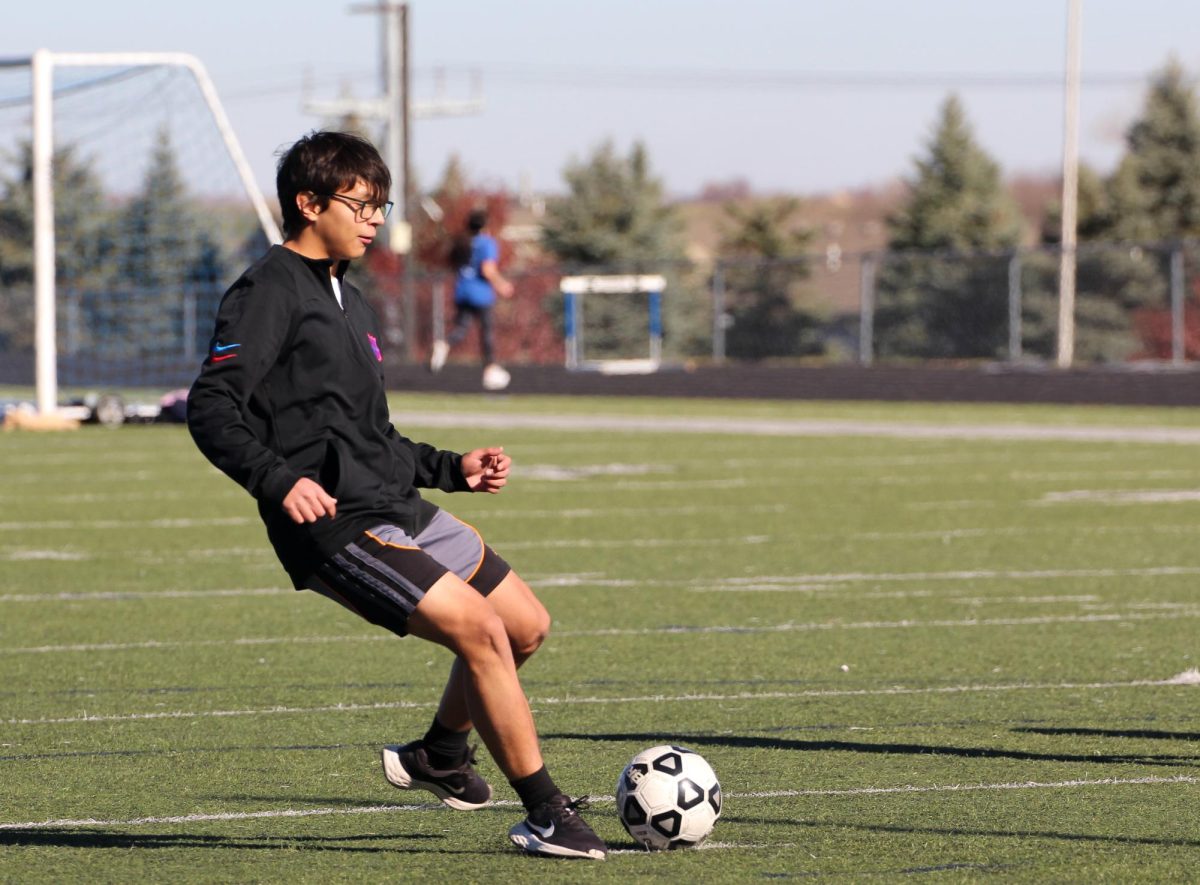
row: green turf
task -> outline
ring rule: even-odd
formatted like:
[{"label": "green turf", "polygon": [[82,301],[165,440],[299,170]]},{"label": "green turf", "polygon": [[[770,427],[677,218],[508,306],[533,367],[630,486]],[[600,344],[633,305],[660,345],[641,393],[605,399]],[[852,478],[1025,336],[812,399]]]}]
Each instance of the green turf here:
[{"label": "green turf", "polygon": [[[269,550],[251,500],[201,459],[181,427],[158,426],[0,437],[0,882],[358,882],[371,881],[748,881],[801,878],[1063,881],[1175,881],[1193,878],[1200,861],[1195,809],[1200,789],[1200,687],[1168,681],[1200,665],[1195,637],[1200,611],[1200,465],[1189,445],[1139,443],[760,436],[571,430],[571,415],[686,416],[740,420],[833,418],[946,425],[1200,426],[1200,410],[445,397],[405,397],[394,403],[403,412],[562,415],[562,428],[503,431],[404,425],[405,434],[453,449],[501,442],[516,460],[512,484],[501,496],[432,496],[478,527],[539,592],[556,620],[552,637],[523,671],[550,768],[566,790],[595,797],[589,819],[615,850],[604,865],[523,858],[504,837],[521,812],[490,757],[480,756],[500,803],[467,815],[391,789],[378,772],[377,747],[424,731],[450,658],[419,640],[395,640],[312,594],[292,592]],[[663,741],[691,745],[711,762],[726,789],[726,810],[705,850],[655,855],[635,851],[611,804],[618,772],[637,750]]]}]

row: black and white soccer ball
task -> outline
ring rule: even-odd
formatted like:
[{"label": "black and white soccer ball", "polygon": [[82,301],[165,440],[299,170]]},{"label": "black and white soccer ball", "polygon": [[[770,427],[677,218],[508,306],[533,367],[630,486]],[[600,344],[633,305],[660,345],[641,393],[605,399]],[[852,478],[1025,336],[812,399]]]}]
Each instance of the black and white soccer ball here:
[{"label": "black and white soccer ball", "polygon": [[678,746],[664,745],[650,748],[638,753],[624,769],[618,781],[616,795],[618,813],[625,828],[635,840],[651,851],[699,846],[709,836],[721,812],[722,802],[721,786],[711,766],[696,752]]}]

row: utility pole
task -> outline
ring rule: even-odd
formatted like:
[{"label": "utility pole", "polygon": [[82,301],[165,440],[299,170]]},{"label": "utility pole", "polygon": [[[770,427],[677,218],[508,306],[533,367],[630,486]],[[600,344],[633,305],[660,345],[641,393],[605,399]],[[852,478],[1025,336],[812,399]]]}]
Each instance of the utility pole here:
[{"label": "utility pole", "polygon": [[474,115],[483,111],[483,100],[477,79],[471,98],[450,101],[440,96],[431,101],[417,102],[411,101],[409,50],[409,3],[380,1],[372,4],[355,4],[348,8],[351,13],[371,13],[381,16],[381,95],[372,99],[305,100],[302,107],[308,113],[327,118],[353,115],[363,119],[382,122],[384,129],[384,158],[392,174],[391,199],[396,207],[386,227],[388,248],[404,257],[404,354],[409,361],[413,358],[413,331],[415,327],[415,302],[412,283],[415,268],[412,253],[412,211],[414,204],[411,180],[411,121],[415,118]]},{"label": "utility pole", "polygon": [[1082,0],[1068,0],[1067,53],[1065,84],[1063,166],[1058,339],[1057,366],[1064,369],[1072,367],[1075,338],[1075,309],[1077,248],[1078,131],[1081,48],[1081,28]]}]

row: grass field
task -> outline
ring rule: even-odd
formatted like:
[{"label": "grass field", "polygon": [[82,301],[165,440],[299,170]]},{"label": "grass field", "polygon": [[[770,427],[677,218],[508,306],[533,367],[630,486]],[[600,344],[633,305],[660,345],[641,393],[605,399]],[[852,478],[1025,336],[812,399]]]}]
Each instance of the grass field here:
[{"label": "grass field", "polygon": [[[1188,441],[1111,441],[1111,428],[1200,430],[1199,411],[407,397],[394,401],[405,433],[455,450],[501,442],[517,462],[512,483],[501,496],[433,496],[476,526],[539,592],[556,620],[552,637],[523,671],[551,770],[565,790],[593,797],[588,818],[614,850],[605,864],[524,858],[505,839],[522,810],[489,757],[480,759],[500,801],[469,815],[391,789],[377,770],[380,744],[421,735],[434,708],[450,658],[425,642],[395,639],[312,594],[292,591],[271,553],[249,497],[202,461],[183,428],[159,426],[0,438],[0,882],[47,882],[692,881],[731,882],[802,878],[1064,881],[1194,880],[1200,867],[1200,644],[1200,461]],[[621,829],[612,800],[618,773],[635,751],[665,741],[693,747],[711,762],[725,786],[725,813],[702,851],[641,853]],[[854,436],[806,423],[738,433],[759,421],[859,421]],[[1013,439],[985,430],[1014,425],[1095,435]],[[897,428],[985,428],[974,438],[886,434]],[[600,419],[673,417],[670,432]],[[474,415],[510,429],[471,427]]]}]

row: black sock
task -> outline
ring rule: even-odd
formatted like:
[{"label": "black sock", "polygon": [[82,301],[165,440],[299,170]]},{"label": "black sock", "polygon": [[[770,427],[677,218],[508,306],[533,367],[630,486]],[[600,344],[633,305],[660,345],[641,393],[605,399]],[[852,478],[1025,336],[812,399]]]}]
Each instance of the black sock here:
[{"label": "black sock", "polygon": [[429,729],[422,741],[431,765],[436,769],[444,770],[454,768],[462,763],[466,755],[468,737],[471,731],[458,732],[450,730],[441,724],[435,716]]},{"label": "black sock", "polygon": [[527,811],[531,811],[538,806],[561,792],[548,773],[545,765],[531,775],[509,782],[517,793]]}]

